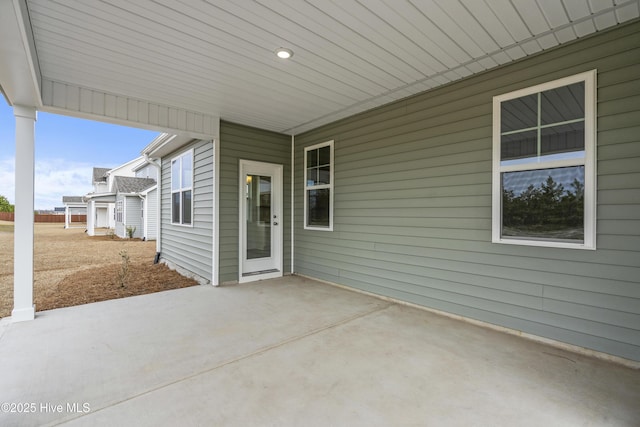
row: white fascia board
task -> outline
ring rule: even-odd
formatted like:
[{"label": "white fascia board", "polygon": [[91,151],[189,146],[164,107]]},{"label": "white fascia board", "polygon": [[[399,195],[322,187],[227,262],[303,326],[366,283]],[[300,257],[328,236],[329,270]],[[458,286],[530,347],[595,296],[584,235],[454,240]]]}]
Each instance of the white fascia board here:
[{"label": "white fascia board", "polygon": [[194,140],[194,138],[188,135],[169,135],[171,136],[156,143],[153,142],[141,152],[145,155],[151,158],[161,158],[179,149]]},{"label": "white fascia board", "polygon": [[[46,77],[42,77],[41,87],[42,105],[41,111],[116,124],[172,134],[184,134],[194,139],[209,139],[218,135],[219,131],[219,117],[210,113],[187,110],[179,107],[161,104],[148,100],[130,97],[120,93],[104,92],[94,88],[89,88],[66,82],[56,81]],[[102,107],[108,98],[115,99],[115,111],[106,112]],[[167,111],[162,120],[149,114],[152,109]],[[81,102],[90,98],[91,102]],[[172,117],[179,117],[173,121]]]},{"label": "white fascia board", "polygon": [[169,133],[161,133],[148,144],[140,153],[144,155],[148,155],[163,145],[169,142],[177,136]]}]

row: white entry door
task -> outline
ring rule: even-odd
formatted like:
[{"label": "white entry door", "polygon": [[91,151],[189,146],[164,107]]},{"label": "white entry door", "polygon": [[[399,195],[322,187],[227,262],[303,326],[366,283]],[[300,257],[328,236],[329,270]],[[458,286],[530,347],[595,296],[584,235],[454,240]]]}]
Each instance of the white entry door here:
[{"label": "white entry door", "polygon": [[239,281],[244,282],[282,276],[283,264],[282,256],[283,234],[283,228],[281,216],[283,208],[282,165],[250,161],[240,160],[240,201],[239,205],[240,229],[240,274]]}]

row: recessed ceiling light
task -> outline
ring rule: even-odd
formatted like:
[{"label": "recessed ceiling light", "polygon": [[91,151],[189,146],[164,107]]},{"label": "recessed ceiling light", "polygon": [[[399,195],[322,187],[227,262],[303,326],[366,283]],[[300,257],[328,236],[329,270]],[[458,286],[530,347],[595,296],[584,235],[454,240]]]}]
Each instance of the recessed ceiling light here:
[{"label": "recessed ceiling light", "polygon": [[282,59],[287,59],[292,57],[293,55],[293,51],[289,49],[280,47],[282,48],[280,48],[276,49],[275,52],[278,57]]}]

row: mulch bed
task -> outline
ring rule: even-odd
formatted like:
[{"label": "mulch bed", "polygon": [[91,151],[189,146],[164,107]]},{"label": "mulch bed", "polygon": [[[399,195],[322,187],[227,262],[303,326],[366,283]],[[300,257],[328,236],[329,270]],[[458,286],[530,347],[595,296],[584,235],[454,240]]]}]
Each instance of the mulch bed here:
[{"label": "mulch bed", "polygon": [[40,311],[133,296],[193,286],[198,284],[195,280],[185,277],[161,264],[130,264],[128,277],[124,281],[124,287],[119,277],[121,269],[121,264],[113,264],[96,268],[91,268],[74,273],[66,277],[43,295],[35,295],[36,310]]}]

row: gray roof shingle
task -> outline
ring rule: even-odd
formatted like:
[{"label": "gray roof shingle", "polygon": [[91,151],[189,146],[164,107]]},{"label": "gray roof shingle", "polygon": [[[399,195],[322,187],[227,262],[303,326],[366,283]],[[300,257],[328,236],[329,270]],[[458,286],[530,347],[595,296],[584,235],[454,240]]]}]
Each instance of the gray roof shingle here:
[{"label": "gray roof shingle", "polygon": [[143,191],[155,185],[156,185],[156,180],[149,178],[127,177],[120,176],[116,176],[114,179],[114,186],[113,191],[119,193],[138,193]]},{"label": "gray roof shingle", "polygon": [[106,177],[107,172],[111,169],[107,168],[104,168],[94,167],[93,170],[93,182],[106,182],[107,176]]}]

